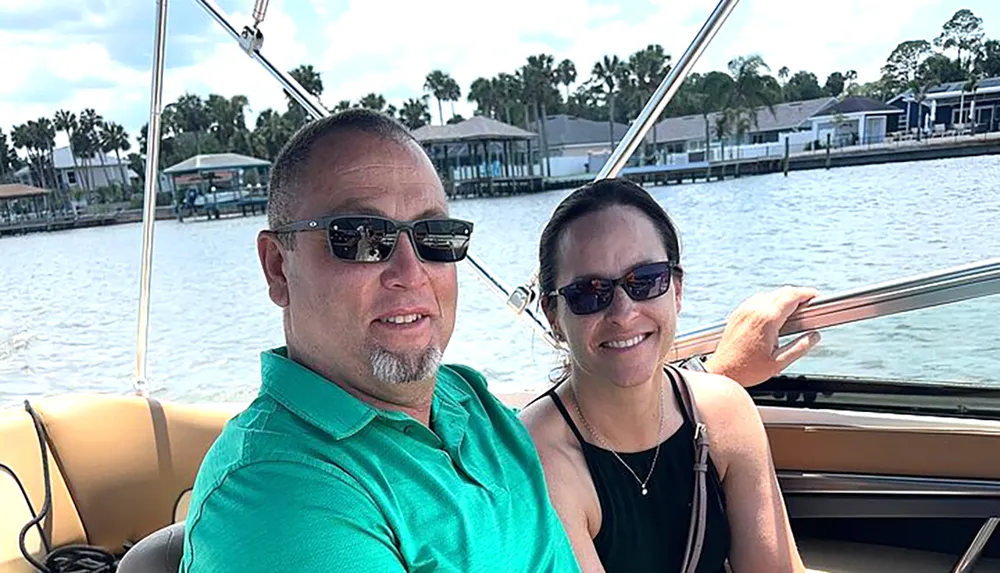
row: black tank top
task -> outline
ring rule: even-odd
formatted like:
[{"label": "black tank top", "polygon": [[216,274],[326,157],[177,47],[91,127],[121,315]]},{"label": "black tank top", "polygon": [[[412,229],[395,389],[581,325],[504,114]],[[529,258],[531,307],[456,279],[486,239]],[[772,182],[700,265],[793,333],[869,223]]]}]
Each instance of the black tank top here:
[{"label": "black tank top", "polygon": [[[589,443],[583,437],[553,388],[547,392],[579,441],[599,499],[602,518],[601,527],[593,541],[606,573],[673,573],[681,570],[688,536],[694,480],[694,429],[681,400],[674,373],[668,368],[666,372],[671,383],[675,400],[683,416],[682,426],[661,444],[655,470],[647,485],[647,496],[641,495],[641,487],[634,477],[610,451]],[[707,480],[707,517],[704,544],[697,569],[697,573],[725,573],[725,564],[730,548],[730,533],[725,510],[725,498],[716,468],[710,458]],[[647,476],[655,453],[654,448],[646,451],[618,454],[642,480]]]}]

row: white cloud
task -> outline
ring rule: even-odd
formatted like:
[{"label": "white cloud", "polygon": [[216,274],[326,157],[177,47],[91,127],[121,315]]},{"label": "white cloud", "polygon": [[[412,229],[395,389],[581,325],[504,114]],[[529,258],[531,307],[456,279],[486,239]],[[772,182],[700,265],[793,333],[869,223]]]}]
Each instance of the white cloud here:
[{"label": "white cloud", "polygon": [[[264,25],[266,55],[278,67],[286,70],[310,62],[322,73],[326,89],[323,99],[330,108],[340,99],[356,100],[370,92],[387,94],[392,102],[421,94],[425,75],[436,67],[450,72],[465,90],[475,77],[515,71],[528,55],[544,52],[575,61],[580,81],[587,77],[594,62],[605,54],[626,55],[651,43],[660,43],[675,59],[679,57],[716,4],[715,0],[637,0],[613,6],[593,0],[509,0],[501,5],[471,4],[462,0],[353,0],[335,9],[323,0],[273,0]],[[833,5],[815,0],[742,0],[695,70],[722,69],[733,56],[759,52],[775,71],[783,66],[815,72],[822,83],[831,71],[856,69],[862,81],[875,79],[889,52],[898,42],[913,38],[932,38],[956,8],[943,0],[912,0],[905,6],[867,0],[843,0]],[[0,90],[0,124],[2,128],[64,109],[92,107],[111,120],[128,113],[132,134],[146,121],[149,92],[149,71],[137,71],[117,62],[102,44],[85,35],[73,36],[41,30],[5,31],[0,36],[0,53],[7,54]],[[165,103],[186,92],[249,96],[253,117],[268,106],[284,110],[286,100],[279,86],[216,25],[208,35],[173,24],[171,39],[196,38],[197,63],[168,69],[164,85]],[[1000,4],[990,0],[971,0],[968,6],[984,19],[988,37],[1000,37]],[[57,0],[2,0],[4,13],[28,12]],[[38,77],[62,79],[67,89],[54,82],[44,98],[23,97],[45,89]],[[238,27],[250,21],[248,0],[243,13],[230,14]],[[98,25],[107,15],[90,11],[83,19]],[[462,99],[455,110],[469,116],[473,107]],[[114,87],[92,87],[97,80],[113,82]]]}]

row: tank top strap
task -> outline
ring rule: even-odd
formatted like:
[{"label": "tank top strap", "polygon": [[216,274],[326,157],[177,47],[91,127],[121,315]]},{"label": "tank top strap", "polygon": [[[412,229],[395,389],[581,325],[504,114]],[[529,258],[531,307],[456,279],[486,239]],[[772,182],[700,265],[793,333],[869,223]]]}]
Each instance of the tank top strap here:
[{"label": "tank top strap", "polygon": [[679,404],[682,416],[685,424],[694,427],[694,424],[689,407],[693,407],[693,404],[689,405],[685,399],[681,392],[680,384],[685,384],[685,380],[680,379],[683,375],[671,365],[665,365],[664,371],[670,381],[672,388],[675,400]]},{"label": "tank top strap", "polygon": [[544,393],[552,399],[555,405],[566,422],[577,439],[580,443],[581,447],[585,446],[586,442],[569,414],[562,401],[556,393],[554,388],[553,388]]}]

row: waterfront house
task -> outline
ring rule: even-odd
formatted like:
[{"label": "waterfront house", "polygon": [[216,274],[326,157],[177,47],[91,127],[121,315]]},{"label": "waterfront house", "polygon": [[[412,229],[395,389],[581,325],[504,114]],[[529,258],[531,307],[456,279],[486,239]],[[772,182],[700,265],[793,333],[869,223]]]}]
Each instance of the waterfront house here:
[{"label": "waterfront house", "polygon": [[910,130],[920,127],[926,132],[937,134],[946,133],[980,133],[1000,131],[1000,76],[981,80],[971,87],[968,82],[955,82],[939,84],[929,87],[923,100],[918,104],[911,89],[889,100],[888,104],[898,108],[903,112],[902,131]]},{"label": "waterfront house", "polygon": [[[550,157],[588,156],[594,154],[609,154],[628,130],[628,125],[618,122],[609,125],[609,121],[596,121],[565,114],[548,115],[545,122],[545,133]],[[532,122],[533,131],[541,133],[537,122]]]},{"label": "waterfront house", "polygon": [[[731,131],[726,134],[726,145],[747,144],[766,144],[779,142],[780,134],[800,130],[807,119],[837,100],[833,96],[809,100],[776,104],[772,110],[762,106],[757,111],[757,121],[738,141]],[[703,152],[705,148],[706,132],[706,118],[699,114],[667,118],[655,125],[657,147],[661,152],[672,153]],[[709,137],[712,142],[718,142],[717,125],[721,112],[708,113],[707,120]]]},{"label": "waterfront house", "polygon": [[898,108],[868,97],[856,96],[849,96],[841,100],[834,100],[803,121],[800,126],[803,130],[812,132],[811,139],[825,145],[828,135],[834,147],[863,144],[881,143],[886,140],[886,134],[897,131],[904,112]]},{"label": "waterfront house", "polygon": [[[89,158],[73,157],[69,147],[60,147],[53,150],[54,164],[58,188],[62,190],[82,190],[88,188],[92,190],[113,186],[130,185],[139,179],[139,175],[130,169],[124,157],[120,163],[116,155],[99,155]],[[31,167],[25,166],[13,174],[15,182],[27,185],[44,185]],[[51,175],[46,172],[45,183],[49,181]]]}]

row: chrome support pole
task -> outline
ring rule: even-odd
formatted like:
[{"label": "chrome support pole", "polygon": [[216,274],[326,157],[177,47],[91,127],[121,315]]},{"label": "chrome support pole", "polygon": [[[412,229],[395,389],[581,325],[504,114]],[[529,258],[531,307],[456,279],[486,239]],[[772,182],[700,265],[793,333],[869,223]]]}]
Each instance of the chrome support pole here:
[{"label": "chrome support pole", "polygon": [[[857,321],[915,310],[992,295],[1000,294],[1000,258],[996,258],[860,288],[818,299],[792,314],[780,332],[782,336],[841,325]],[[676,338],[673,356],[678,360],[713,353],[726,327],[724,322],[680,335]]]},{"label": "chrome support pole", "polygon": [[[249,56],[263,66],[299,104],[303,106],[312,119],[319,119],[330,114],[317,98],[305,90],[295,79],[272,64],[259,50],[263,37],[258,35],[252,38],[240,34],[230,22],[228,17],[213,0],[196,0],[247,52]],[[486,267],[487,266],[471,254],[466,257],[466,261],[483,280],[489,288],[501,297],[510,301],[513,297],[508,286]],[[515,310],[521,316],[541,335],[543,339],[554,347],[558,345],[544,322],[537,314],[527,307],[534,299],[532,291],[523,298],[524,306]],[[258,7],[262,0],[258,0]]]},{"label": "chrome support pole", "polygon": [[971,573],[983,550],[1000,523],[1000,517],[991,517],[985,521],[983,525],[977,533],[969,547],[952,569],[950,573]]},{"label": "chrome support pole", "polygon": [[597,176],[595,180],[616,177],[645,137],[691,71],[702,54],[737,4],[739,0],[720,0],[715,9],[676,64],[663,80],[637,117]]},{"label": "chrome support pole", "polygon": [[150,109],[147,140],[143,217],[142,250],[141,258],[139,313],[138,318],[136,359],[133,386],[135,393],[141,396],[148,396],[147,365],[153,238],[158,182],[161,129],[162,95],[166,41],[166,33],[168,0],[157,0],[157,20],[150,97]]},{"label": "chrome support pole", "polygon": [[[656,121],[689,74],[705,49],[713,39],[735,7],[739,0],[721,0],[675,65],[662,81],[624,136],[595,179],[595,181],[617,177],[624,166],[650,130],[655,128]],[[529,303],[537,297],[535,289],[538,282],[537,269],[527,283],[518,287],[508,296],[507,304],[516,314],[526,310]]]},{"label": "chrome support pole", "polygon": [[255,23],[254,26],[256,28],[264,21],[268,6],[269,0],[255,0],[255,3],[252,14]]}]

